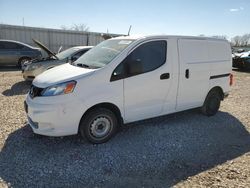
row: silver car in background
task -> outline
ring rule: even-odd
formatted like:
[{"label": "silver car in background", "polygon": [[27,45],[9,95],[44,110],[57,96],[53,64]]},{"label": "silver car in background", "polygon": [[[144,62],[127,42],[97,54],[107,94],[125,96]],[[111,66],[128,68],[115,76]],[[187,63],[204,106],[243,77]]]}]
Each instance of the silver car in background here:
[{"label": "silver car in background", "polygon": [[27,81],[32,81],[35,77],[43,72],[56,66],[62,65],[62,64],[76,61],[77,59],[93,47],[91,46],[78,46],[70,48],[61,52],[57,54],[55,54],[51,51],[45,46],[38,41],[34,40],[34,42],[48,54],[48,56],[49,57],[38,60],[30,61],[23,64],[22,70],[23,78]]},{"label": "silver car in background", "polygon": [[40,48],[36,48],[27,44],[22,43],[17,41],[9,40],[0,40],[0,65],[16,65],[20,67],[25,63],[23,62],[29,61],[33,59],[40,58],[42,57],[41,50]]}]

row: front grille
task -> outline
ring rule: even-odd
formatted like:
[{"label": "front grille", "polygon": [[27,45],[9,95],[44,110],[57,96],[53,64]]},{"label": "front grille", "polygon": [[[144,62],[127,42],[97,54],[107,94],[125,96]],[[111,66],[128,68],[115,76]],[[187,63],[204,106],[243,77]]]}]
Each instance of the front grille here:
[{"label": "front grille", "polygon": [[41,94],[43,90],[43,88],[40,88],[33,85],[32,84],[29,92],[30,97],[33,98],[39,96],[41,96]]}]

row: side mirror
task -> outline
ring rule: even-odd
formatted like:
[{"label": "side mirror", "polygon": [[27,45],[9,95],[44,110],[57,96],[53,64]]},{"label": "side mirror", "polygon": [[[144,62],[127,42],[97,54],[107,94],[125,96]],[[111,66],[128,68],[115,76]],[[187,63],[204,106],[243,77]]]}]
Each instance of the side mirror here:
[{"label": "side mirror", "polygon": [[73,56],[70,58],[71,62],[73,62],[77,60],[77,57]]}]

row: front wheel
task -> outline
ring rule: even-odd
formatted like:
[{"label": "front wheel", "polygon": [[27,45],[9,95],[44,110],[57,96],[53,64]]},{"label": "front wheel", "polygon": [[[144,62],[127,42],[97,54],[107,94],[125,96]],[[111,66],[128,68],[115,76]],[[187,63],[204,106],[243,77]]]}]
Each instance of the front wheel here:
[{"label": "front wheel", "polygon": [[201,109],[201,110],[204,115],[211,116],[215,115],[218,111],[220,106],[221,100],[221,96],[220,98],[219,92],[215,91],[217,90],[213,90],[209,92]]},{"label": "front wheel", "polygon": [[82,119],[80,125],[79,131],[82,137],[86,137],[88,141],[95,144],[98,144],[106,142],[115,134],[117,130],[118,124],[117,118],[113,112],[108,109],[104,108],[97,108],[93,110],[92,110],[85,115]]},{"label": "front wheel", "polygon": [[20,58],[18,62],[18,67],[21,68],[22,68],[24,64],[26,61],[30,61],[31,59],[28,57],[22,57],[24,58]]}]

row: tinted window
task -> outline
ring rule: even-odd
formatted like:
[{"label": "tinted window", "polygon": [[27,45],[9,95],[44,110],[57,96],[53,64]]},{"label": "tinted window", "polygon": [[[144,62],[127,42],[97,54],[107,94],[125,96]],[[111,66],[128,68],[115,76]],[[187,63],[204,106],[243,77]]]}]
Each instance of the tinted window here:
[{"label": "tinted window", "polygon": [[73,55],[73,58],[77,59],[89,50],[83,50],[79,52],[77,52],[77,53]]},{"label": "tinted window", "polygon": [[[128,77],[144,73],[155,70],[156,69],[165,63],[166,59],[167,44],[166,41],[155,41],[151,42],[148,42],[139,46],[115,69],[112,75],[111,80],[117,80],[126,77]],[[125,70],[120,70],[123,69]]]},{"label": "tinted window", "polygon": [[143,44],[134,50],[128,57],[127,64],[128,62],[127,68],[127,72],[130,76],[139,74],[147,72],[154,70],[164,64],[166,60],[166,42],[164,41],[152,41],[154,42],[150,42]]},{"label": "tinted window", "polygon": [[125,76],[126,75],[125,70],[125,65],[124,60],[123,62],[119,64],[113,72],[111,77],[111,81],[120,80],[118,79],[123,79]]},{"label": "tinted window", "polygon": [[4,49],[3,41],[2,43],[0,40],[0,49]]},{"label": "tinted window", "polygon": [[86,50],[82,50],[78,52],[71,57],[71,62],[73,63],[75,61],[85,53],[89,50],[87,49],[88,50],[84,49]]},{"label": "tinted window", "polygon": [[5,50],[6,49],[22,49],[23,47],[24,46],[16,43],[10,42],[2,42],[2,44]]}]

